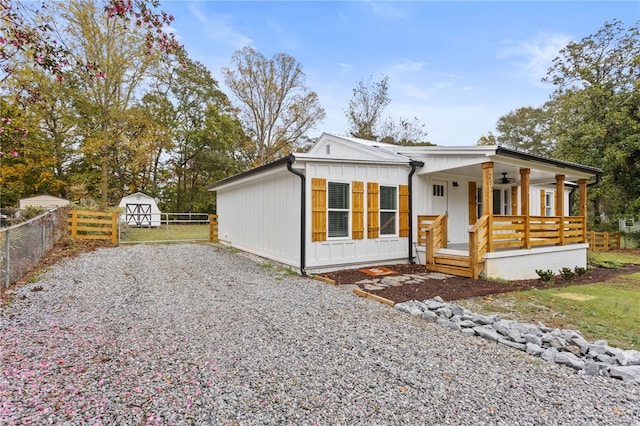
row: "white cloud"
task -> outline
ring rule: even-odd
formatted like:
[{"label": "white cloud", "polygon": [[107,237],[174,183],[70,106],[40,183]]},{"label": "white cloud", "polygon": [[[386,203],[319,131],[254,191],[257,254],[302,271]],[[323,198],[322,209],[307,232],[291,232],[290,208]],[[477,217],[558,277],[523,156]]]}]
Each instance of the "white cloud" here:
[{"label": "white cloud", "polygon": [[254,42],[251,38],[243,34],[234,28],[234,19],[231,15],[210,14],[206,14],[191,4],[188,8],[193,17],[204,27],[204,31],[209,39],[229,45],[234,49],[239,49],[245,46],[253,46]]},{"label": "white cloud", "polygon": [[346,63],[340,62],[338,63],[339,73],[340,75],[344,75],[348,74],[355,68],[354,65]]},{"label": "white cloud", "polygon": [[546,33],[542,32],[537,34],[534,38],[527,40],[508,40],[503,42],[503,46],[497,53],[497,58],[508,60],[516,67],[516,74],[523,78],[533,82],[534,84],[542,86],[541,79],[546,76],[548,68],[550,67],[554,58],[558,56],[560,50],[566,46],[571,40],[570,35],[559,33]]},{"label": "white cloud", "polygon": [[420,71],[424,69],[427,63],[423,62],[410,60],[404,60],[390,66],[389,69],[389,74],[403,73]]}]

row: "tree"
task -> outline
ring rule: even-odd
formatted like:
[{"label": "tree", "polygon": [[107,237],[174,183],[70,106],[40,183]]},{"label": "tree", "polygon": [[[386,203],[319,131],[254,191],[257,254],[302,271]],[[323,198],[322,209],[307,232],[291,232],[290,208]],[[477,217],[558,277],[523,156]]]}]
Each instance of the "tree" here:
[{"label": "tree", "polygon": [[351,136],[364,139],[373,140],[377,140],[377,128],[383,112],[391,101],[388,95],[388,76],[382,75],[379,81],[373,81],[371,76],[367,82],[361,80],[357,82],[352,94],[346,114],[349,124],[349,132]]},{"label": "tree", "polygon": [[75,107],[80,119],[78,124],[82,137],[81,149],[84,156],[89,157],[89,164],[99,164],[100,176],[99,198],[104,202],[114,202],[119,196],[122,190],[118,185],[118,176],[112,172],[117,168],[118,154],[128,144],[137,143],[124,135],[129,114],[128,110],[134,106],[137,93],[148,77],[151,70],[160,60],[159,55],[148,55],[144,48],[145,37],[142,32],[109,18],[106,12],[101,12],[94,0],[74,0],[66,3],[61,10],[66,23],[65,31],[68,36],[66,44],[75,57],[84,58],[83,62],[100,64],[100,74],[96,77],[91,73],[87,73],[86,67],[76,67],[66,73],[70,84],[78,87],[81,94],[75,101]]},{"label": "tree", "polygon": [[546,109],[542,108],[523,107],[517,109],[502,117],[498,121],[496,127],[498,133],[496,140],[498,144],[531,153],[536,155],[547,156],[551,154],[554,147],[549,132],[549,120]]},{"label": "tree", "polygon": [[[74,55],[55,28],[48,4],[43,1],[39,7],[32,7],[33,3],[17,0],[0,0],[0,67],[3,73],[2,82],[13,75],[20,68],[16,64],[29,62],[57,75],[58,79],[62,80],[65,68],[69,66],[83,66],[90,70],[99,72],[100,64],[92,63]],[[164,27],[170,25],[174,18],[162,11],[156,12],[160,0],[105,0],[103,10],[110,19],[118,20],[126,24],[132,24],[143,32],[145,37],[147,52],[160,51],[168,61],[171,57],[182,61],[185,49],[176,40],[172,33],[163,31]]]},{"label": "tree", "polygon": [[218,83],[204,65],[194,61],[187,60],[185,69],[178,70],[168,83],[172,116],[172,138],[174,142],[170,161],[175,182],[167,197],[176,211],[210,211],[211,194],[206,191],[206,185],[217,179],[221,179],[240,170],[234,155],[235,146],[245,140],[241,125],[227,97],[218,87]]},{"label": "tree", "polygon": [[235,52],[232,58],[233,68],[223,68],[225,82],[240,103],[241,119],[248,138],[237,147],[239,156],[242,157],[247,167],[255,167],[272,161],[290,152],[300,138],[325,117],[325,111],[319,104],[318,95],[305,86],[305,75],[300,64],[292,57],[284,53],[280,53],[269,59],[249,46]]},{"label": "tree", "polygon": [[489,133],[485,136],[481,136],[478,140],[476,144],[476,146],[493,146],[497,145],[497,140],[495,136],[492,132],[487,132]]},{"label": "tree", "polygon": [[428,146],[433,145],[429,142],[423,141],[427,134],[424,123],[421,123],[417,117],[415,117],[411,120],[405,118],[401,118],[397,121],[394,121],[390,116],[380,128],[380,141],[386,143],[409,146],[422,145]]},{"label": "tree", "polygon": [[356,83],[348,108],[345,112],[349,125],[349,134],[354,137],[371,140],[378,140],[382,142],[400,145],[433,145],[423,139],[428,135],[424,125],[416,116],[412,119],[400,118],[396,121],[390,117],[381,122],[383,112],[391,101],[388,95],[388,76],[382,75],[378,81],[372,81],[371,76],[367,82],[361,80]]},{"label": "tree", "polygon": [[560,158],[602,168],[604,177],[603,182],[593,194],[596,208],[612,217],[630,215],[640,216],[640,121],[640,85],[640,29],[638,23],[625,29],[620,21],[614,20],[606,23],[594,34],[584,38],[579,42],[571,42],[562,50],[549,69],[547,79],[557,87],[547,107],[552,111],[551,131],[556,141],[554,155]]}]

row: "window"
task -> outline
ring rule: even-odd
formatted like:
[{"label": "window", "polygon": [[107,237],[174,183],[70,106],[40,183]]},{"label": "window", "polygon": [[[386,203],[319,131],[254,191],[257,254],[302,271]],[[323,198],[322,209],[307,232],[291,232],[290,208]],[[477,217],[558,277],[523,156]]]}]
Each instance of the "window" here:
[{"label": "window", "polygon": [[[494,188],[493,191],[493,207],[492,205],[494,215],[506,215],[510,214],[511,207],[510,200],[510,191],[506,189],[498,189]],[[483,190],[480,186],[477,190],[477,218],[481,217],[483,213],[483,202],[482,198],[483,194]]]},{"label": "window", "polygon": [[555,195],[551,192],[546,192],[545,195],[545,216],[553,216],[554,214],[553,209],[554,199],[553,195]]},{"label": "window", "polygon": [[396,235],[397,200],[397,187],[380,186],[380,235]]},{"label": "window", "polygon": [[349,202],[350,196],[349,183],[328,182],[328,237],[347,237],[349,234],[349,212],[350,206]]},{"label": "window", "polygon": [[433,187],[433,196],[442,197],[444,197],[444,185],[436,184],[434,184]]}]

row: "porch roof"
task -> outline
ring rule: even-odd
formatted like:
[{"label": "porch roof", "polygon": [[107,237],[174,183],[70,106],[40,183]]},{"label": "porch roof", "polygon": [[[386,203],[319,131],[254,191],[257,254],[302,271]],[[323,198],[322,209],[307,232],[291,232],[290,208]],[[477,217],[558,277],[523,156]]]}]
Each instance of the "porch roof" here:
[{"label": "porch roof", "polygon": [[567,181],[590,178],[601,175],[602,171],[596,168],[569,162],[548,158],[500,146],[483,146],[479,147],[409,147],[399,150],[399,154],[413,157],[425,161],[425,166],[416,173],[420,175],[441,172],[459,176],[464,176],[481,179],[482,175],[481,163],[494,162],[495,175],[499,176],[504,173],[509,177],[519,180],[519,170],[523,168],[530,168],[530,183],[555,183],[555,176],[559,174],[564,175]]}]

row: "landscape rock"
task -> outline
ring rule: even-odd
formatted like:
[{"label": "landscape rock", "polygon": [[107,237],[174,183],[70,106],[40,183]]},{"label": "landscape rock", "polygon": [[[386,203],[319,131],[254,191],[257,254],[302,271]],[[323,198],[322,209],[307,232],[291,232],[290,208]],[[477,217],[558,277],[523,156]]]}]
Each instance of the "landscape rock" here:
[{"label": "landscape rock", "polygon": [[490,328],[477,326],[472,329],[478,334],[478,335],[487,339],[494,341],[498,341],[501,337],[501,336],[497,331],[492,328]]},{"label": "landscape rock", "polygon": [[634,366],[614,366],[610,367],[609,372],[611,377],[622,379],[626,383],[636,384],[640,384],[640,366],[632,365]]},{"label": "landscape rock", "polygon": [[541,323],[533,324],[521,323],[513,320],[501,319],[498,314],[490,315],[475,314],[458,305],[446,303],[440,297],[421,301],[412,301],[396,304],[395,308],[399,311],[419,316],[430,322],[434,322],[469,335],[477,335],[541,358],[546,361],[564,365],[585,375],[596,376],[615,377],[629,383],[640,383],[640,352],[635,350],[625,350],[609,346],[604,340],[589,343],[578,330],[550,328]]},{"label": "landscape rock", "polygon": [[602,376],[609,377],[609,370],[610,366],[608,364],[591,360],[586,360],[585,363],[583,370],[582,370],[584,374],[594,376]]},{"label": "landscape rock", "polygon": [[622,366],[640,365],[640,352],[633,350],[627,350],[617,354],[616,357],[617,362]]},{"label": "landscape rock", "polygon": [[410,314],[416,316],[421,316],[423,312],[427,310],[426,306],[422,303],[418,301],[407,301],[407,302],[396,304],[394,308],[402,312]]},{"label": "landscape rock", "polygon": [[542,338],[534,334],[528,333],[523,336],[526,343],[531,343],[536,345],[537,346],[541,347],[543,343],[542,342]]},{"label": "landscape rock", "polygon": [[433,312],[429,310],[423,311],[421,317],[425,320],[429,322],[434,322],[437,320],[438,316]]},{"label": "landscape rock", "polygon": [[498,338],[498,342],[519,350],[524,351],[526,350],[526,345],[522,343],[518,343],[508,339],[502,338]]},{"label": "landscape rock", "polygon": [[587,353],[592,356],[595,357],[598,355],[606,354],[607,346],[605,345],[599,344],[597,342],[593,343],[590,343],[589,346],[588,351]]},{"label": "landscape rock", "polygon": [[581,354],[585,354],[588,352],[589,348],[589,342],[580,335],[578,334],[567,339],[568,342],[578,347]]},{"label": "landscape rock", "polygon": [[[462,328],[472,328],[476,326],[476,325],[473,321],[464,319],[459,323]],[[474,333],[475,335],[475,332]]]},{"label": "landscape rock", "polygon": [[435,311],[438,316],[447,318],[451,318],[453,315],[452,311],[450,308],[446,307],[441,307]]},{"label": "landscape rock", "polygon": [[531,342],[527,342],[525,346],[525,349],[527,353],[532,355],[539,356],[546,350],[542,348],[542,347],[536,344]]},{"label": "landscape rock", "polygon": [[570,352],[558,352],[554,358],[554,362],[564,365],[568,366],[576,370],[582,370],[585,365],[585,361],[584,361],[576,355]]},{"label": "landscape rock", "polygon": [[477,314],[475,316],[474,314],[472,321],[473,321],[478,324],[483,325],[487,325],[492,324],[500,319],[499,316],[495,315],[489,315],[491,316]]},{"label": "landscape rock", "polygon": [[549,347],[541,353],[540,357],[546,361],[553,362],[554,363],[556,355],[560,352],[555,348],[553,347]]}]

